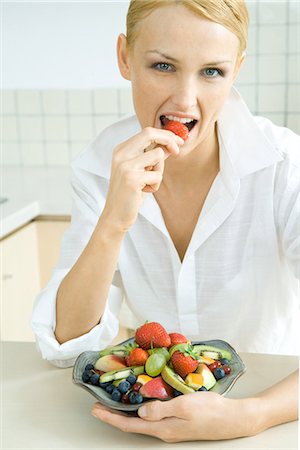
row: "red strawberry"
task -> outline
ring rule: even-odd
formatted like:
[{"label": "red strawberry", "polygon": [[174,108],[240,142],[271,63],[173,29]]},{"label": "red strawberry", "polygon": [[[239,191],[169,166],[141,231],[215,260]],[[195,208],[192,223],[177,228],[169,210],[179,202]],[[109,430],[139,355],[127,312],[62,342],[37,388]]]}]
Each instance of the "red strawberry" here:
[{"label": "red strawberry", "polygon": [[129,366],[140,366],[145,365],[147,358],[148,360],[149,355],[147,351],[142,348],[134,348],[131,352],[126,358],[125,356],[126,365]]},{"label": "red strawberry", "polygon": [[139,346],[146,350],[150,349],[151,347],[155,348],[160,347],[169,347],[171,343],[171,339],[169,335],[165,329],[162,325],[156,322],[149,322],[151,323],[146,323],[137,329],[135,335],[135,340]]},{"label": "red strawberry", "polygon": [[169,335],[171,339],[171,346],[178,344],[191,342],[185,337],[185,336],[179,333],[169,333]]},{"label": "red strawberry", "polygon": [[195,358],[192,352],[188,351],[186,351],[182,352],[177,350],[173,354],[171,358],[171,361],[174,369],[176,373],[180,375],[183,379],[184,378],[190,373],[194,372],[197,368],[199,363],[197,359],[193,359]]},{"label": "red strawberry", "polygon": [[167,130],[171,131],[175,134],[182,138],[185,142],[188,139],[189,131],[188,127],[182,123],[177,121],[169,120],[168,121],[165,125],[164,123],[164,129]]}]

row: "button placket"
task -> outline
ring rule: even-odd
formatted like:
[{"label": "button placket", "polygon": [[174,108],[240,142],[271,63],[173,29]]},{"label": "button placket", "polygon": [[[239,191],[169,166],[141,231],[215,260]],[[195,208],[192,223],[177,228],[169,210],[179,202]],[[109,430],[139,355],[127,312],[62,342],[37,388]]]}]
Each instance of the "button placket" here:
[{"label": "button placket", "polygon": [[195,278],[195,255],[193,254],[183,261],[178,275],[177,292],[177,304],[180,327],[183,334],[192,335],[199,335],[199,327],[197,315],[196,281]]}]

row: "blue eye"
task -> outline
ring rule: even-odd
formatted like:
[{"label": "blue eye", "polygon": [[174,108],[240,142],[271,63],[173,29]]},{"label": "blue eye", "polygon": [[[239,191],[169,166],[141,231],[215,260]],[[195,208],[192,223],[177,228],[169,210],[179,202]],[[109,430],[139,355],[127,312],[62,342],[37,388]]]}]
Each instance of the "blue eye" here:
[{"label": "blue eye", "polygon": [[169,72],[173,70],[173,69],[172,65],[171,65],[167,63],[156,63],[151,67],[153,67],[162,72]]},{"label": "blue eye", "polygon": [[203,70],[204,75],[209,78],[214,78],[218,76],[222,76],[223,74],[221,70],[213,68],[207,68]]}]

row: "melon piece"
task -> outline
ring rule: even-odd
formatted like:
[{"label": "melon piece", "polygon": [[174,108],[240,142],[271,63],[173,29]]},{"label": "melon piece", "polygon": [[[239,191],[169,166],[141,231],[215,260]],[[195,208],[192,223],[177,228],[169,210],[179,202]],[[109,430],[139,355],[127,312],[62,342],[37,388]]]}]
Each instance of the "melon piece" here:
[{"label": "melon piece", "polygon": [[209,368],[204,363],[200,363],[198,367],[195,372],[197,374],[198,374],[202,375],[203,379],[203,386],[208,390],[209,390],[216,384],[216,380],[213,374]]},{"label": "melon piece", "polygon": [[153,377],[148,376],[150,375],[144,374],[140,374],[142,375],[139,375],[137,379],[137,383],[139,383],[143,385],[147,383],[153,379]]},{"label": "melon piece", "polygon": [[185,381],[186,384],[196,390],[196,391],[201,388],[204,384],[204,382],[203,375],[199,373],[191,373],[186,376]]}]

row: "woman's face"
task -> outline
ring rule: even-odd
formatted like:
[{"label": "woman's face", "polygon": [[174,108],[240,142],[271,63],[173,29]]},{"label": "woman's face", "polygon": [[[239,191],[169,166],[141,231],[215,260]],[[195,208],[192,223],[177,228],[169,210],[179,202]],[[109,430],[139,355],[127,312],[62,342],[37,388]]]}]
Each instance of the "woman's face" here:
[{"label": "woman's face", "polygon": [[126,47],[126,38],[121,34],[118,44],[119,65],[122,75],[132,82],[133,97],[136,113],[142,128],[147,126],[162,128],[166,117],[173,116],[178,119],[194,120],[188,125],[190,129],[189,137],[182,150],[187,152],[202,144],[214,133],[215,123],[232,86],[240,65],[241,57],[238,58],[239,46],[239,40],[233,33],[223,26],[200,17],[194,14],[182,5],[173,5],[156,9],[140,23],[137,38],[129,51]]}]

